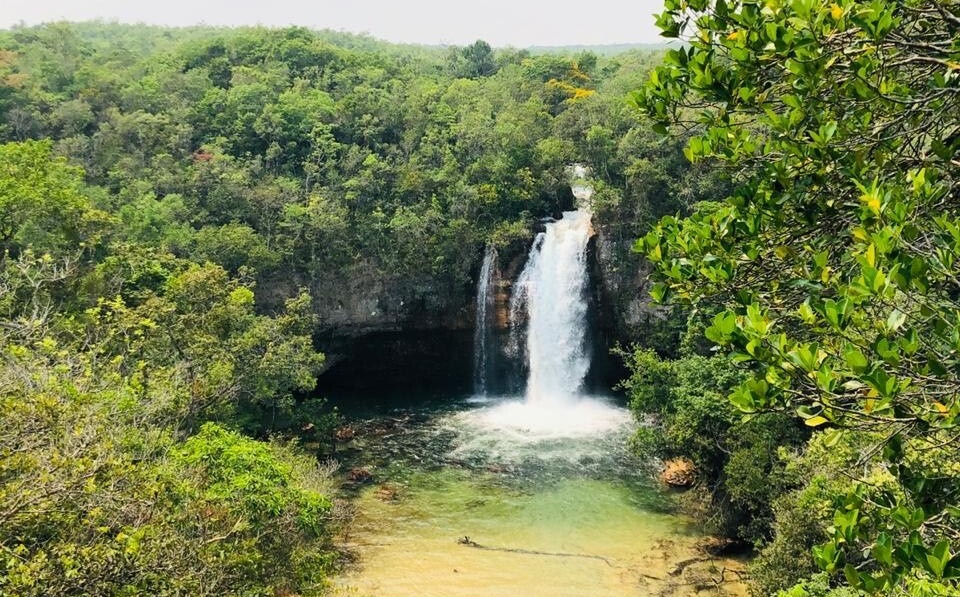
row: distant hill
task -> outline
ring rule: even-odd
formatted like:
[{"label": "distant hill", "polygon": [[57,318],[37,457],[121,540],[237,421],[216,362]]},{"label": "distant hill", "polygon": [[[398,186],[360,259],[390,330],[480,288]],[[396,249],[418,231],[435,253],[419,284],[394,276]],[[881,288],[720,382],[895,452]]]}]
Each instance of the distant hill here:
[{"label": "distant hill", "polygon": [[570,54],[588,51],[600,56],[610,56],[623,53],[629,51],[638,50],[657,51],[677,46],[677,42],[671,42],[665,41],[661,43],[633,43],[611,44],[581,45],[539,46],[530,46],[525,49],[535,54]]},{"label": "distant hill", "polygon": [[[38,31],[52,27],[66,27],[86,42],[102,48],[119,43],[129,50],[133,50],[145,54],[171,48],[185,42],[207,39],[218,34],[229,35],[233,32],[244,31],[248,32],[278,30],[283,28],[254,25],[233,27],[200,24],[192,26],[168,26],[139,23],[126,23],[113,20],[96,19],[82,22],[59,21],[37,25],[15,25],[11,27],[0,27],[0,33]],[[302,28],[311,31],[319,38],[341,48],[366,51],[391,50],[396,53],[407,54],[420,54],[424,52],[445,51],[462,45],[456,44],[426,44],[393,42],[362,33],[324,29]],[[677,42],[665,41],[658,43],[578,44],[562,45],[538,45],[519,48],[512,46],[495,47],[499,50],[521,50],[534,54],[546,54],[569,55],[588,51],[600,56],[612,56],[631,51],[658,51],[676,46]]]}]

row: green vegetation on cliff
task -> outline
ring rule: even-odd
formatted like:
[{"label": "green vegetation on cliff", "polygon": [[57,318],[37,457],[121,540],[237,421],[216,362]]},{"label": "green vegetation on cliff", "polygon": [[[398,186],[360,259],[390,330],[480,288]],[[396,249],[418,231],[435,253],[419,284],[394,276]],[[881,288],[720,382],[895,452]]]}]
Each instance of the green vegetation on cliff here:
[{"label": "green vegetation on cliff", "polygon": [[121,218],[113,240],[140,244],[196,261],[210,260],[233,272],[246,265],[262,281],[294,276],[303,283],[356,266],[397,280],[438,277],[456,284],[465,284],[480,246],[492,235],[506,243],[518,223],[554,210],[563,202],[564,167],[576,156],[570,143],[551,138],[553,118],[593,84],[572,58],[530,57],[521,52],[495,54],[483,42],[452,52],[377,44],[370,40],[298,29],[164,30],[142,27],[56,25],[10,31],[0,35],[3,121],[0,131],[7,139],[52,138],[56,151],[84,169],[88,183],[102,189],[99,207]]}]

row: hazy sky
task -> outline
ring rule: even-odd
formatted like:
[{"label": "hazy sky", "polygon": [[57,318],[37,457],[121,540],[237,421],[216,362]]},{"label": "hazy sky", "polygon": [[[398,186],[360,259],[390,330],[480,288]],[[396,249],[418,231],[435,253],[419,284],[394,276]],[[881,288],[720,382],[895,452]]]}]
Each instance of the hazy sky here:
[{"label": "hazy sky", "polygon": [[189,25],[203,23],[214,25],[261,25],[280,26],[292,24],[370,34],[376,37],[398,42],[465,44],[481,38],[496,46],[628,43],[654,43],[660,41],[651,16],[662,8],[662,0],[472,0],[267,0],[256,2],[236,0],[0,0],[0,29],[22,22],[32,24],[54,20],[85,20],[100,19],[168,25]]}]

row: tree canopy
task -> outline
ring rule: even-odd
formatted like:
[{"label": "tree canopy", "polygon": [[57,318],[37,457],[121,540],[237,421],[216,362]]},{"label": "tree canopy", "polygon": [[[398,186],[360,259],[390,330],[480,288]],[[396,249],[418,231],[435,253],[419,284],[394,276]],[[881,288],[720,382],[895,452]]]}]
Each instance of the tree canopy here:
[{"label": "tree canopy", "polygon": [[[295,28],[191,29],[63,23],[0,31],[0,420],[0,595],[318,595],[338,563],[330,538],[340,523],[331,468],[317,462],[339,419],[313,391],[326,358],[314,346],[322,312],[336,312],[340,299],[394,285],[401,304],[434,305],[438,294],[472,296],[471,274],[486,244],[527,244],[537,219],[570,206],[567,165],[578,160],[607,164],[630,158],[616,141],[640,126],[627,114],[618,93],[652,61],[642,53],[604,62],[584,52],[574,56],[495,50],[483,41],[451,50],[388,45],[365,37]],[[622,180],[613,174],[606,196],[619,203]],[[625,194],[623,211],[645,208]],[[605,121],[586,144],[581,133]],[[658,139],[637,145],[653,152]]]}]

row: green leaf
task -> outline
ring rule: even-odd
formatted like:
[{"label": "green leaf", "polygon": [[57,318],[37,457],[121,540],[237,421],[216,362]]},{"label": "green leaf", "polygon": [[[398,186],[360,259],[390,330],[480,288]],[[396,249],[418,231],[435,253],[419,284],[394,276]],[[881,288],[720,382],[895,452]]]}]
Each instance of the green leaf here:
[{"label": "green leaf", "polygon": [[860,574],[854,566],[850,564],[846,564],[843,569],[844,575],[847,581],[851,586],[855,587],[859,587],[861,584]]},{"label": "green leaf", "polygon": [[947,566],[951,559],[949,542],[944,540],[937,543],[931,551],[926,554],[926,562],[931,572],[938,578],[943,578]]},{"label": "green leaf", "polygon": [[855,373],[862,373],[866,371],[869,365],[869,362],[864,354],[856,348],[851,348],[843,354],[847,364]]},{"label": "green leaf", "polygon": [[745,387],[739,387],[729,397],[729,401],[738,409],[743,412],[749,413],[756,412],[758,408],[757,404],[752,395]]},{"label": "green leaf", "polygon": [[892,553],[893,553],[891,537],[886,533],[880,533],[877,538],[871,552],[875,559],[884,565],[891,566],[893,563]]},{"label": "green leaf", "polygon": [[888,332],[892,333],[897,331],[902,326],[906,319],[906,315],[897,309],[893,309],[886,320],[886,328]]},{"label": "green leaf", "polygon": [[833,573],[839,564],[841,555],[836,546],[833,542],[829,542],[822,545],[814,546],[812,549],[814,560],[818,567],[829,573]]}]

